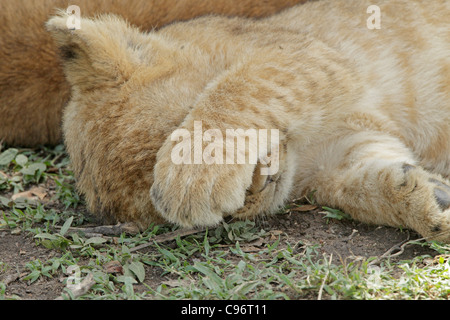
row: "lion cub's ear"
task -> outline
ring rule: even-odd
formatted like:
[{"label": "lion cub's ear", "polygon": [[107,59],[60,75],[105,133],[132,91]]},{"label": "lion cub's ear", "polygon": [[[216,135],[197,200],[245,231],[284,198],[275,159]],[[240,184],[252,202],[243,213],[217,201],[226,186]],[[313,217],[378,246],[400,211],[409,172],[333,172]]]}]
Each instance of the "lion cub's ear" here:
[{"label": "lion cub's ear", "polygon": [[77,86],[81,89],[87,89],[102,84],[99,82],[108,82],[112,85],[125,82],[142,63],[142,53],[137,52],[146,42],[145,35],[136,28],[129,26],[127,22],[117,16],[107,15],[94,19],[80,18],[80,29],[71,29],[68,20],[74,18],[62,11],[58,16],[51,18],[46,24],[47,29],[52,35],[59,49],[67,78],[73,86]]}]

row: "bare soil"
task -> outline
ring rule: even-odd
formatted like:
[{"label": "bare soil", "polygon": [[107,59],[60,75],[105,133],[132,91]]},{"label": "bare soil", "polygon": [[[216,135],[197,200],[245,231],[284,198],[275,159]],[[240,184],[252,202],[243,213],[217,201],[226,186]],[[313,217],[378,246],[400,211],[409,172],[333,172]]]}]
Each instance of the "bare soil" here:
[{"label": "bare soil", "polygon": [[38,259],[43,262],[60,254],[60,253],[54,250],[47,249],[42,246],[37,246],[34,239],[28,235],[24,234],[15,235],[11,234],[9,230],[0,231],[0,261],[11,267],[6,273],[7,277],[14,277],[19,275],[19,279],[14,279],[10,278],[5,281],[9,282],[7,292],[8,296],[16,295],[22,299],[33,300],[45,300],[54,299],[60,295],[64,286],[61,279],[41,277],[30,285],[27,281],[22,280],[29,272],[25,265],[32,260]]},{"label": "bare soil", "polygon": [[[373,257],[380,257],[387,254],[394,255],[394,260],[410,260],[417,256],[427,254],[431,256],[437,255],[437,252],[427,247],[411,244],[404,246],[402,253],[400,246],[404,241],[421,238],[414,232],[379,226],[372,226],[349,220],[328,219],[317,209],[307,212],[297,212],[293,211],[268,218],[259,224],[267,231],[275,230],[282,235],[284,241],[291,243],[301,243],[307,245],[316,244],[320,245],[319,250],[324,253],[333,255],[334,263],[340,263]],[[25,233],[13,235],[10,230],[2,230],[0,234],[0,261],[8,265],[10,269],[3,278],[3,282],[7,276],[11,277],[12,273],[20,276],[16,279],[9,279],[6,294],[10,296],[15,295],[22,299],[39,300],[49,300],[54,299],[60,295],[64,287],[62,279],[42,277],[31,284],[23,279],[27,273],[26,263],[35,259],[45,261],[62,253],[54,250],[50,250],[36,244],[34,239]],[[147,279],[153,284],[158,284],[167,279],[160,278],[160,270],[146,270]]]}]

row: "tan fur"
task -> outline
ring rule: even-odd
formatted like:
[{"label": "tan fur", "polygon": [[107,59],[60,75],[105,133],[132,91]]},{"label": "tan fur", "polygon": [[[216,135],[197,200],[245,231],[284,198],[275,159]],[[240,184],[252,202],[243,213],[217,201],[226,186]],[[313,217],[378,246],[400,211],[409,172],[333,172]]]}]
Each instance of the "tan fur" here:
[{"label": "tan fur", "polygon": [[56,144],[61,142],[61,124],[62,110],[70,97],[70,88],[65,80],[56,49],[49,34],[45,31],[44,24],[56,12],[56,8],[66,9],[69,5],[80,5],[82,17],[102,13],[112,13],[119,14],[144,30],[149,30],[177,20],[183,20],[210,13],[260,17],[270,14],[304,0],[123,0],[76,0],[72,1],[62,0],[0,0],[0,140],[12,145],[33,146],[41,144]]},{"label": "tan fur", "polygon": [[[117,18],[108,16],[95,20],[83,20],[82,30],[72,32],[65,28],[65,17],[54,17],[47,25],[58,45],[66,54],[65,71],[73,89],[73,96],[64,115],[65,142],[72,159],[80,190],[86,197],[90,210],[110,222],[136,221],[143,229],[151,222],[169,221],[186,227],[214,225],[228,215],[243,218],[252,218],[261,214],[274,212],[288,200],[313,192],[319,203],[342,209],[360,221],[414,229],[427,238],[450,241],[450,106],[449,70],[450,62],[450,5],[449,1],[389,0],[325,0],[305,4],[260,21],[238,18],[208,17],[171,25],[151,34],[143,34]],[[177,142],[170,139],[171,133],[182,127],[193,133],[196,121],[202,121],[203,129],[280,129],[280,170],[272,176],[262,177],[258,174],[263,165],[175,164],[170,156]],[[368,5],[378,5],[381,10],[381,29],[369,30],[366,25]]]}]

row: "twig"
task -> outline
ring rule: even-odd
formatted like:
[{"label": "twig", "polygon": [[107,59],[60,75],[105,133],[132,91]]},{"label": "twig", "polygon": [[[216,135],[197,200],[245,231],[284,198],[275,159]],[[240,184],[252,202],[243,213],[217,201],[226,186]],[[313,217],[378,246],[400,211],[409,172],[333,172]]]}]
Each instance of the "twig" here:
[{"label": "twig", "polygon": [[342,240],[347,242],[353,239],[354,235],[358,233],[359,231],[355,229],[353,229],[351,235],[347,237],[347,239]]},{"label": "twig", "polygon": [[[119,236],[123,233],[134,234],[138,234],[139,230],[135,224],[131,223],[124,223],[122,224],[113,225],[109,226],[84,227],[70,227],[68,230],[72,232],[76,232],[80,231],[88,235],[92,234],[95,236],[103,235],[106,236]],[[60,229],[61,227],[57,226],[56,228]]]},{"label": "twig", "polygon": [[15,282],[16,280],[20,278],[20,274],[18,273],[14,273],[16,274],[12,274],[5,277],[2,282],[7,286],[11,283]]},{"label": "twig", "polygon": [[[376,259],[367,264],[372,265],[378,263],[383,259],[395,257],[400,255],[404,252],[405,246],[409,244],[410,242],[410,236],[408,231],[408,238],[397,244],[393,246],[382,255]],[[395,251],[395,250],[399,251],[393,254],[391,253]]]},{"label": "twig", "polygon": [[[72,289],[67,289],[71,291],[73,298],[77,298],[87,293],[92,287],[96,282],[93,278],[93,274],[89,273],[85,279],[78,285],[77,285]],[[54,300],[64,300],[64,298],[62,295],[58,297]]]},{"label": "twig", "polygon": [[329,268],[331,264],[332,260],[333,254],[331,254],[330,257],[328,264],[328,268],[325,276],[321,285],[320,290],[319,288],[318,300],[321,300],[322,298],[322,294],[324,287],[325,284],[329,274]]},{"label": "twig", "polygon": [[161,243],[171,241],[175,239],[179,236],[180,237],[182,237],[202,232],[206,230],[206,228],[203,228],[199,229],[182,229],[167,233],[156,236],[149,242],[140,245],[130,249],[130,252],[134,252],[150,246],[154,244],[155,242],[157,243]]}]

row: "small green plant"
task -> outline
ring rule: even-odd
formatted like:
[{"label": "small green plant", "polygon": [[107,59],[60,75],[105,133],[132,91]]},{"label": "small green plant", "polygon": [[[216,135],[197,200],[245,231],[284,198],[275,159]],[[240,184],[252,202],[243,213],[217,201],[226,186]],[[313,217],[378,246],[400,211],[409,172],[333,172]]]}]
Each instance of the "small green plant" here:
[{"label": "small green plant", "polygon": [[231,224],[223,223],[218,227],[209,233],[211,242],[218,242],[233,243],[237,241],[252,241],[257,239],[264,235],[265,231],[257,227],[254,221],[247,221],[238,221]]},{"label": "small green plant", "polygon": [[[317,299],[447,299],[450,295],[449,246],[436,242],[410,241],[409,245],[428,247],[440,255],[435,258],[420,256],[413,260],[393,262],[388,259],[342,259],[324,253],[320,243],[312,243],[281,233],[266,232],[257,223],[250,221],[233,221],[187,236],[176,236],[169,240],[160,241],[162,235],[177,233],[178,229],[169,225],[152,225],[146,230],[134,235],[123,234],[117,237],[87,234],[80,230],[89,220],[83,200],[76,191],[74,178],[63,145],[53,148],[25,149],[1,149],[0,158],[0,249],[3,234],[35,239],[35,245],[45,247],[49,254],[48,258],[31,258],[23,263],[16,284],[25,283],[27,287],[40,283],[40,279],[66,284],[71,275],[68,269],[73,265],[79,269],[81,281],[91,275],[95,283],[83,295],[75,295],[68,287],[56,293],[66,299]],[[14,271],[9,263],[0,263],[0,299],[20,299],[9,290],[11,285],[3,277]],[[39,199],[33,202],[12,199],[12,195],[40,186],[48,193],[45,200]],[[322,207],[324,218],[344,221],[350,217],[337,209]],[[298,201],[318,207],[313,193]],[[133,250],[143,244],[148,245],[142,250]],[[286,209],[278,214],[286,214]]]},{"label": "small green plant", "polygon": [[[61,203],[65,205],[65,209],[72,208],[76,209],[81,202],[80,196],[76,191],[74,184],[71,177],[67,178],[55,179],[56,187],[56,195],[55,200],[61,201]],[[67,183],[67,180],[72,181]]]},{"label": "small green plant", "polygon": [[326,215],[323,217],[326,219],[349,220],[352,220],[351,216],[349,214],[345,213],[340,210],[327,207],[323,206],[322,209],[325,210]]},{"label": "small green plant", "polygon": [[25,281],[29,281],[30,285],[41,277],[54,278],[52,277],[60,272],[67,273],[67,266],[73,265],[77,263],[77,259],[75,259],[69,251],[61,257],[55,257],[47,260],[43,262],[38,259],[32,260],[24,266],[29,270],[29,274],[22,279]]}]

